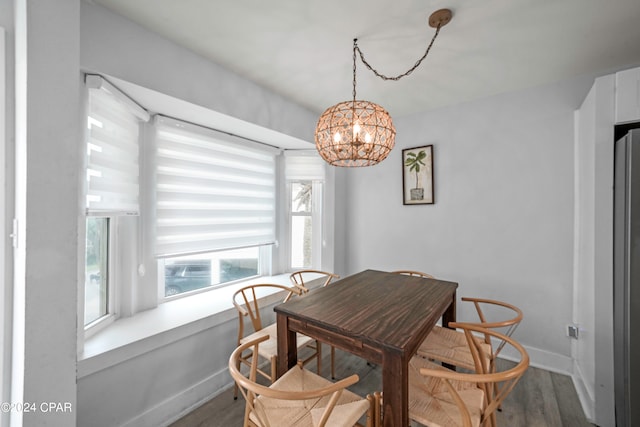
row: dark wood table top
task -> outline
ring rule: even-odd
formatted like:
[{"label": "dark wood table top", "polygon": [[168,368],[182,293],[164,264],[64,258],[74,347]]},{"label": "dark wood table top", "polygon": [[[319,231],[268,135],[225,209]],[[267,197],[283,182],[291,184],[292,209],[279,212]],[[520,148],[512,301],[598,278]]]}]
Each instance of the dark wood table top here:
[{"label": "dark wood table top", "polygon": [[296,333],[299,332],[357,355],[382,366],[382,385],[384,396],[383,427],[405,427],[409,425],[408,404],[408,369],[409,361],[441,315],[444,324],[455,320],[456,290],[458,285],[452,282],[371,270],[366,270],[312,291],[303,297],[293,299],[274,308],[277,316],[278,340],[278,372],[281,376],[297,362]]},{"label": "dark wood table top", "polygon": [[451,302],[457,287],[457,283],[409,276],[373,270],[366,270],[332,283],[326,287],[317,289],[302,298],[295,298],[286,303],[276,306],[275,311],[296,319],[313,323],[343,336],[358,339],[369,346],[387,351],[409,352],[413,354],[424,337],[437,321]]}]

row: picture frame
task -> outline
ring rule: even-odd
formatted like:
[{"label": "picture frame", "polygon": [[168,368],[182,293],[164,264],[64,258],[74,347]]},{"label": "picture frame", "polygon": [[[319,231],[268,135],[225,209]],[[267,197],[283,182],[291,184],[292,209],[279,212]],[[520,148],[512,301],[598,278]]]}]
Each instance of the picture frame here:
[{"label": "picture frame", "polygon": [[434,189],[433,166],[434,161],[433,150],[433,145],[428,145],[424,146],[402,149],[403,190],[403,205],[409,205],[435,204]]}]

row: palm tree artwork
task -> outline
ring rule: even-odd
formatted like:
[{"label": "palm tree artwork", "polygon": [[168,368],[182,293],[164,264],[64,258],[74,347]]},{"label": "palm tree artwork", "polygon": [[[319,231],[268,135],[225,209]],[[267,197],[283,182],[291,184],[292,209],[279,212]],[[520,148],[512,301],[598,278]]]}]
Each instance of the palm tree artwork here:
[{"label": "palm tree artwork", "polygon": [[410,200],[424,200],[424,188],[420,187],[420,185],[418,177],[422,167],[426,167],[424,161],[427,156],[426,152],[424,150],[420,150],[417,154],[413,152],[408,153],[405,160],[405,166],[408,167],[410,172],[414,172],[416,181],[415,188],[410,189]]}]

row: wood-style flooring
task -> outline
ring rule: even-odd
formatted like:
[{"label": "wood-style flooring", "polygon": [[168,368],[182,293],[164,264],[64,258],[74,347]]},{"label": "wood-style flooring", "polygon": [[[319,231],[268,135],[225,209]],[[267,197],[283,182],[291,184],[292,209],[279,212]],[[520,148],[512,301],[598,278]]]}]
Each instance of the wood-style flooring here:
[{"label": "wood-style flooring", "polygon": [[[503,404],[502,411],[498,413],[498,423],[500,427],[594,427],[586,419],[570,377],[536,368],[530,367]],[[169,427],[241,427],[243,422],[244,402],[241,395],[235,402],[233,398],[233,389],[230,388],[177,421]],[[363,396],[381,388],[381,368],[374,365],[369,365],[364,360],[350,354],[336,350],[336,374],[339,379],[354,373],[359,375],[360,381],[350,389]],[[323,357],[323,371],[327,376],[329,371],[329,357]],[[313,363],[308,366],[312,371],[315,367]]]}]

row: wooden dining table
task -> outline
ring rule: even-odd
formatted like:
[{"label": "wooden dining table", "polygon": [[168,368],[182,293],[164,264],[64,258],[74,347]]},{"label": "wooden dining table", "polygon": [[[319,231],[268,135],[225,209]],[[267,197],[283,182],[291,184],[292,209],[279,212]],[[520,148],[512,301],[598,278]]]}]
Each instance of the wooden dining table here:
[{"label": "wooden dining table", "polygon": [[438,320],[442,317],[443,325],[456,320],[456,295],[457,283],[434,279],[403,275],[373,270],[365,270],[309,292],[306,296],[294,299],[276,306],[278,345],[278,361],[277,368],[279,377],[297,363],[296,333],[301,333],[361,357],[370,362],[381,365],[382,373],[383,409],[383,427],[405,427],[409,425],[408,404],[408,366],[411,358]]}]

